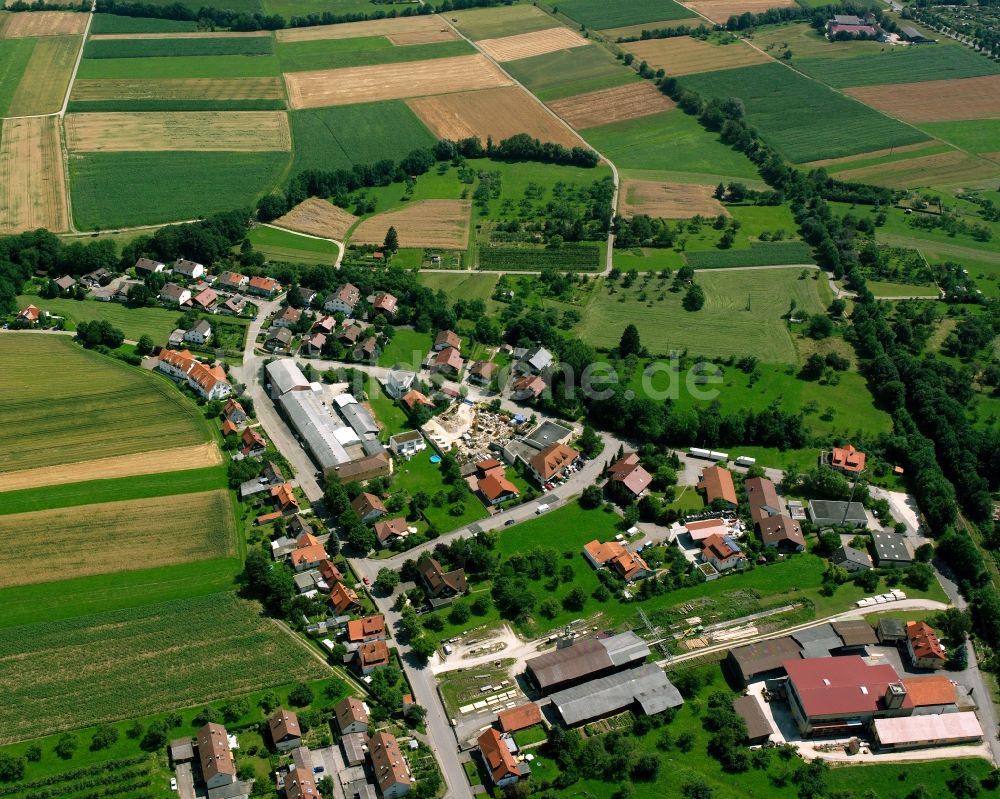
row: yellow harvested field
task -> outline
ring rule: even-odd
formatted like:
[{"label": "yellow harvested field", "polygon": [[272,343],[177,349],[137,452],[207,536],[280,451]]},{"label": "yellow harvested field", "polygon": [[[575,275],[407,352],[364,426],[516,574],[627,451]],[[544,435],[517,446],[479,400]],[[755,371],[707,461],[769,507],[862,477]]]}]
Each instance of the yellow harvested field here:
[{"label": "yellow harvested field", "polygon": [[909,145],[894,147],[834,158],[824,159],[801,164],[802,168],[809,169],[834,166],[872,159],[894,154],[910,152],[928,148],[932,146],[938,146],[940,142],[929,140]]},{"label": "yellow harvested field", "polygon": [[288,73],[284,74],[291,108],[298,109],[407,98],[510,85],[512,80],[483,55],[478,54],[392,64]]},{"label": "yellow harvested field", "polygon": [[279,42],[291,42],[355,38],[375,36],[389,36],[413,33],[424,33],[448,31],[454,39],[453,32],[447,22],[437,15],[419,15],[421,16],[399,17],[330,25],[286,29],[277,31],[275,35]]},{"label": "yellow harvested field", "polygon": [[645,214],[655,218],[674,219],[687,219],[697,215],[708,216],[728,215],[721,203],[712,196],[713,187],[703,185],[631,180],[624,180],[619,196],[619,213],[625,216]]},{"label": "yellow harvested field", "polygon": [[376,215],[365,220],[356,228],[351,238],[352,243],[378,245],[383,242],[388,229],[391,225],[397,229],[400,247],[455,249],[463,249],[467,246],[472,202],[468,200],[422,200],[400,209]]},{"label": "yellow harvested field", "polygon": [[577,130],[599,125],[627,120],[671,110],[676,104],[647,81],[640,81],[565,98],[550,102],[549,107]]},{"label": "yellow harvested field", "polygon": [[404,46],[433,43],[453,40],[458,38],[457,34],[449,27],[426,31],[416,31],[392,34],[385,37],[395,46]]},{"label": "yellow harvested field", "polygon": [[144,33],[98,34],[90,36],[90,40],[121,40],[168,39],[192,39],[215,38],[257,38],[268,35],[266,31],[231,32],[227,31],[197,31],[195,32],[156,33]]},{"label": "yellow harvested field", "polygon": [[971,78],[927,81],[912,83],[845,88],[844,92],[870,106],[898,118],[912,123],[993,118],[1000,116],[1000,75]]},{"label": "yellow harvested field", "polygon": [[79,482],[83,474],[89,480],[108,479],[195,469],[218,465],[222,462],[221,453],[215,443],[200,444],[96,459],[79,462],[0,473],[0,492],[10,491]]},{"label": "yellow harvested field", "polygon": [[158,100],[191,99],[216,100],[271,99],[279,100],[284,98],[284,89],[280,79],[275,77],[221,79],[211,78],[189,79],[100,79],[78,80],[74,82],[71,100],[84,101],[119,99],[124,100]]},{"label": "yellow harvested field", "polygon": [[67,148],[74,152],[147,151],[174,151],[185,150],[208,151],[287,151],[291,149],[291,139],[286,112],[279,111],[249,111],[245,112],[147,112],[143,113],[115,112],[70,114],[65,117]]},{"label": "yellow harvested field", "polygon": [[995,187],[997,177],[1000,177],[1000,165],[959,151],[943,153],[836,172],[835,177],[839,180],[864,182],[892,188],[909,189],[932,187],[979,187],[988,181],[991,188]]},{"label": "yellow harvested field", "polygon": [[69,35],[81,35],[85,32],[89,15],[81,12],[49,11],[14,12],[6,17],[6,24],[2,26],[3,39]]},{"label": "yellow harvested field", "polygon": [[535,56],[556,51],[590,44],[591,42],[568,28],[559,26],[554,28],[491,39],[482,39],[477,42],[478,47],[488,55],[498,61],[502,62]]},{"label": "yellow harvested field", "polygon": [[705,19],[693,15],[689,18],[644,23],[603,30],[601,32],[611,39],[623,38],[640,37],[643,30],[672,29],[683,25],[689,28],[696,28],[700,25],[705,25]]},{"label": "yellow harvested field", "polygon": [[465,138],[475,137],[485,142],[490,135],[497,142],[518,133],[525,133],[544,142],[554,142],[568,147],[585,146],[584,142],[519,86],[508,86],[499,88],[418,98],[406,102],[432,132],[439,137],[455,141]]},{"label": "yellow harvested field", "polygon": [[227,491],[214,491],[118,502],[111,502],[0,516],[0,582],[4,587],[140,569],[234,555],[234,530]]},{"label": "yellow harvested field", "polygon": [[624,44],[625,49],[635,55],[637,59],[647,61],[652,68],[663,68],[668,76],[686,75],[740,67],[772,61],[768,56],[739,41],[725,45],[716,45],[688,37],[649,40]]},{"label": "yellow harvested field", "polygon": [[0,232],[8,233],[46,228],[55,233],[68,230],[68,215],[59,123],[57,116],[4,119],[0,141]]},{"label": "yellow harvested field", "polygon": [[36,44],[7,112],[7,116],[23,116],[58,112],[61,108],[83,38],[79,36],[43,37]]},{"label": "yellow harvested field", "polygon": [[284,215],[274,220],[273,224],[294,231],[321,237],[342,240],[351,226],[357,221],[357,217],[325,200],[317,198],[309,198],[298,204]]},{"label": "yellow harvested field", "polygon": [[731,16],[737,16],[745,13],[760,14],[772,8],[796,6],[795,0],[692,0],[683,4],[714,22],[724,25]]}]

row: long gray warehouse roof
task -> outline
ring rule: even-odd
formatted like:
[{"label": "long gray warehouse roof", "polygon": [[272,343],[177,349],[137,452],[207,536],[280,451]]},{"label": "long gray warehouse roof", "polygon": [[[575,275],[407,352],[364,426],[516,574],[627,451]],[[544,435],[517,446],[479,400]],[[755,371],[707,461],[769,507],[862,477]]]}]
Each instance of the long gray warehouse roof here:
[{"label": "long gray warehouse roof", "polygon": [[654,714],[683,704],[683,698],[659,666],[649,663],[638,667],[587,682],[552,694],[551,699],[566,724],[573,725],[624,710],[637,703],[645,714]]},{"label": "long gray warehouse roof", "polygon": [[280,396],[296,388],[309,387],[309,382],[292,358],[285,358],[275,360],[265,366],[265,370],[273,389],[272,394]]},{"label": "long gray warehouse roof", "polygon": [[344,419],[362,439],[372,435],[377,435],[379,431],[379,427],[372,417],[364,407],[357,403],[351,403],[340,407],[339,410]]},{"label": "long gray warehouse roof", "polygon": [[331,469],[352,460],[338,439],[336,431],[345,427],[339,420],[333,417],[318,395],[311,391],[291,391],[280,396],[278,400],[293,425],[322,469]]},{"label": "long gray warehouse roof", "polygon": [[621,666],[631,662],[644,660],[651,653],[645,642],[631,631],[603,639],[587,639],[528,660],[526,665],[542,690],[574,680],[608,669]]}]

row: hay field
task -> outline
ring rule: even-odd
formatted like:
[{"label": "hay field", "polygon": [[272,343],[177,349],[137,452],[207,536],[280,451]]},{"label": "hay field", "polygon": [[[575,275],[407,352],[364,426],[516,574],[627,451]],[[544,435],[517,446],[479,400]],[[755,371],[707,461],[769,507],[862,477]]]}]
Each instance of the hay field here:
[{"label": "hay field", "polygon": [[688,219],[697,215],[708,216],[729,215],[723,205],[712,196],[714,187],[703,185],[634,180],[624,180],[619,197],[619,213],[628,216],[645,214],[655,218],[674,219]]},{"label": "hay field", "polygon": [[351,242],[361,244],[381,244],[389,227],[394,226],[397,230],[400,248],[417,248],[464,249],[467,245],[470,224],[471,202],[467,200],[422,200],[410,204],[403,208],[376,215],[364,220],[352,233]]},{"label": "hay field", "polygon": [[262,99],[283,100],[285,91],[279,77],[259,77],[253,78],[211,79],[207,78],[177,79],[140,79],[78,80],[74,82],[71,101],[133,100],[228,100]]},{"label": "hay field", "polygon": [[386,37],[394,46],[405,46],[427,44],[454,40],[459,38],[452,28],[441,28],[435,30],[406,32],[387,35]]},{"label": "hay field", "polygon": [[772,61],[769,57],[741,42],[736,42],[726,45],[716,45],[689,37],[678,37],[667,39],[655,39],[625,44],[625,49],[634,54],[638,59],[647,61],[650,66],[664,69],[668,76],[687,75],[752,65]]},{"label": "hay field", "polygon": [[885,148],[869,152],[836,158],[822,159],[800,165],[805,169],[824,168],[884,157],[895,154],[912,152],[933,147],[944,146],[937,142],[930,140],[909,145],[891,148]]},{"label": "hay field", "polygon": [[772,8],[796,6],[795,0],[692,0],[684,4],[689,8],[719,24],[725,24],[730,16],[738,16],[744,13],[760,14]]},{"label": "hay field", "polygon": [[10,14],[1,30],[3,38],[16,38],[69,35],[82,35],[86,29],[89,14],[78,12],[48,11],[35,11],[31,12],[18,12]]},{"label": "hay field", "polygon": [[474,41],[483,39],[500,37],[550,28],[555,24],[554,18],[540,10],[537,6],[524,4],[518,5],[474,8],[446,13],[448,20],[454,23],[460,31]]},{"label": "hay field", "polygon": [[269,151],[291,151],[291,139],[286,112],[277,111],[231,112],[153,112],[139,113],[117,112],[70,114],[65,117],[67,145],[72,152],[142,152],[183,150],[248,152]]},{"label": "hay field", "polygon": [[844,89],[845,93],[878,110],[912,123],[980,119],[1000,116],[1000,76],[984,76],[964,79],[937,80],[887,85],[852,87]]},{"label": "hay field", "polygon": [[331,674],[328,667],[260,611],[259,605],[241,600],[231,593],[219,593],[50,622],[41,622],[0,630],[0,694],[8,698],[0,744],[57,731],[126,718],[133,718],[172,708],[188,707],[269,687]]},{"label": "hay field", "polygon": [[517,85],[499,88],[410,99],[407,104],[437,137],[458,140],[473,136],[485,142],[488,136],[499,141],[518,133],[526,133],[544,142],[555,142],[568,147],[585,146],[583,141]]},{"label": "hay field", "polygon": [[[121,502],[110,502],[0,516],[0,584],[12,586],[155,567],[235,555],[233,519],[227,491],[204,492]],[[33,568],[23,568],[29,562]]]},{"label": "hay field", "polygon": [[221,464],[222,458],[218,446],[213,442],[89,460],[73,463],[0,473],[0,492],[76,483],[84,476],[89,480],[101,480],[142,475],[158,474],[202,468]]},{"label": "hay field", "polygon": [[290,106],[296,109],[349,104],[381,100],[398,99],[510,85],[512,81],[489,60],[478,54],[394,64],[287,73],[285,77]]},{"label": "hay field", "polygon": [[479,40],[477,44],[486,54],[501,62],[519,59],[590,44],[588,40],[567,28],[561,26],[547,29],[497,38]]},{"label": "hay field", "polygon": [[995,188],[996,178],[1000,176],[1000,166],[988,160],[958,150],[932,155],[920,156],[898,161],[845,170],[836,172],[837,180],[858,181],[894,188],[906,189],[922,187],[943,187],[970,186],[990,181],[990,188]]},{"label": "hay field", "polygon": [[342,240],[351,226],[357,221],[357,217],[325,200],[317,198],[309,198],[298,204],[284,215],[274,220],[273,224],[290,230],[317,236]]},{"label": "hay field", "polygon": [[23,116],[52,113],[61,109],[79,49],[82,44],[82,36],[44,37],[38,40],[7,111],[7,116]]},{"label": "hay field", "polygon": [[32,333],[0,335],[0,428],[8,432],[0,440],[0,473],[5,475],[36,468],[145,452],[205,443],[212,436],[198,410],[167,380],[79,347],[69,337]]},{"label": "hay field", "polygon": [[550,102],[547,106],[575,128],[580,129],[629,120],[670,110],[676,104],[649,82],[643,81],[582,94]]},{"label": "hay field", "polygon": [[0,140],[0,232],[7,233],[46,228],[55,233],[69,228],[65,181],[61,149],[59,119],[53,116],[4,120]]},{"label": "hay field", "polygon": [[418,16],[401,17],[319,26],[286,29],[277,31],[275,35],[278,42],[294,42],[337,39],[346,39],[376,36],[403,36],[409,34],[437,34],[445,37],[433,40],[438,41],[457,38],[447,22],[437,15],[422,15]]}]

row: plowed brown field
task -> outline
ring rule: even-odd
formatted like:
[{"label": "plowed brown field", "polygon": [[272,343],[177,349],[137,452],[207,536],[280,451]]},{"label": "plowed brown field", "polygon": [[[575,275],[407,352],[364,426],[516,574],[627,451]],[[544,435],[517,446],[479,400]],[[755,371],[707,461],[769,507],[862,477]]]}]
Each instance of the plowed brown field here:
[{"label": "plowed brown field", "polygon": [[622,86],[582,94],[550,102],[549,107],[573,127],[579,129],[646,116],[669,110],[676,105],[648,81],[628,83]]},{"label": "plowed brown field", "polygon": [[0,232],[19,232],[43,227],[55,232],[68,230],[68,215],[58,116],[4,119],[0,144]]},{"label": "plowed brown field", "polygon": [[72,34],[76,35],[83,34],[86,29],[89,14],[77,12],[49,11],[35,11],[33,12],[18,12],[10,14],[5,25],[0,26],[3,38],[16,38],[65,35]]},{"label": "plowed brown field", "polygon": [[477,45],[488,55],[501,62],[525,58],[565,49],[586,45],[591,42],[567,28],[560,26],[543,30],[496,38],[478,40]]},{"label": "plowed brown field", "polygon": [[797,5],[793,0],[693,0],[685,5],[715,22],[725,24],[730,16],[739,15],[747,12],[755,14],[761,13],[769,9]]},{"label": "plowed brown field", "polygon": [[342,240],[357,217],[325,200],[317,198],[309,198],[300,203],[284,215],[274,220],[274,224],[291,230],[321,237]]},{"label": "plowed brown field", "polygon": [[844,92],[870,106],[900,119],[914,123],[940,121],[981,119],[1000,116],[1000,75],[981,77],[847,88]]},{"label": "plowed brown field", "polygon": [[625,44],[625,48],[639,59],[647,61],[650,66],[664,69],[668,76],[686,75],[734,68],[772,61],[769,57],[738,41],[727,45],[716,45],[688,37],[649,40]]},{"label": "plowed brown field", "polygon": [[392,36],[402,34],[418,33],[449,32],[447,38],[455,38],[454,34],[447,22],[437,15],[400,17],[341,24],[287,29],[276,31],[276,37],[279,42],[289,42],[367,37],[372,36]]},{"label": "plowed brown field", "polygon": [[286,112],[280,111],[234,112],[150,112],[140,113],[118,112],[70,114],[65,117],[67,146],[73,152],[194,150],[203,151],[240,151],[291,150],[291,139]]},{"label": "plowed brown field", "polygon": [[220,79],[212,78],[190,79],[138,79],[78,80],[74,83],[71,100],[86,101],[111,99],[132,100],[154,99],[159,100],[187,99],[222,100],[262,99],[283,99],[284,91],[280,78],[274,77]]},{"label": "plowed brown field", "polygon": [[581,139],[550,114],[519,86],[498,88],[410,99],[408,104],[430,130],[439,137],[454,140],[476,136],[484,143],[489,135],[497,142],[518,133],[526,133],[545,142],[555,142],[568,147],[585,146]]},{"label": "plowed brown field", "polygon": [[351,238],[352,242],[362,244],[382,244],[389,226],[396,227],[400,247],[456,249],[464,249],[468,241],[471,205],[469,200],[423,200],[410,204],[404,208],[376,215],[362,222],[355,230]]},{"label": "plowed brown field", "polygon": [[284,75],[291,107],[298,109],[407,98],[508,85],[513,81],[481,54],[417,61],[395,64],[288,73]]},{"label": "plowed brown field", "polygon": [[624,180],[619,197],[619,212],[626,216],[641,214],[667,219],[684,219],[696,216],[715,216],[726,213],[725,209],[718,200],[712,197],[713,187],[701,185],[629,180]]}]

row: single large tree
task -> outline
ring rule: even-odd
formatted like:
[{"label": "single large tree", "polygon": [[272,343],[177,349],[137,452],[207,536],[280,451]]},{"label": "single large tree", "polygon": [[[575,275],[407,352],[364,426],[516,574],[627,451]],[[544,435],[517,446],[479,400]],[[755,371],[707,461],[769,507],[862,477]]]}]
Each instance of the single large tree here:
[{"label": "single large tree", "polygon": [[640,354],[642,347],[639,332],[634,324],[628,324],[624,330],[619,343],[619,353],[620,357],[624,358],[631,354]]},{"label": "single large tree", "polygon": [[398,235],[394,226],[390,226],[387,231],[383,244],[383,249],[389,253],[394,253],[399,249]]}]

